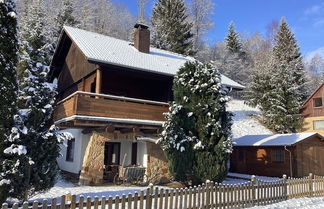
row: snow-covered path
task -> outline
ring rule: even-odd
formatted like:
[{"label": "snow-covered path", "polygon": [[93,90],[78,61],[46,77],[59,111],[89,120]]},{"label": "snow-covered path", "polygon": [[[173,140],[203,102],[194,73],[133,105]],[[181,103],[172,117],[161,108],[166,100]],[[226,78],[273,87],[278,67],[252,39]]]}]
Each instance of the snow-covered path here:
[{"label": "snow-covered path", "polygon": [[233,138],[236,138],[247,135],[268,134],[272,134],[272,132],[261,124],[258,120],[250,116],[253,115],[258,115],[260,114],[260,110],[258,108],[254,108],[244,104],[244,100],[237,100],[233,99],[228,102],[228,105],[227,110],[233,113],[234,115],[233,120],[233,124],[232,128]]}]

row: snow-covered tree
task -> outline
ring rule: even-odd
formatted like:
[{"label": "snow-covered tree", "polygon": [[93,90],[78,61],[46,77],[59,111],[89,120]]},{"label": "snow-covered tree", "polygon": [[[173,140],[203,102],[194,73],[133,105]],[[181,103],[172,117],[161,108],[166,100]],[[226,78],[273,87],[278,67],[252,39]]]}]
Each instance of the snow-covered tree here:
[{"label": "snow-covered tree", "polygon": [[307,87],[308,93],[309,95],[313,93],[323,82],[324,84],[324,58],[318,54],[315,54],[310,60],[305,63],[308,79]]},{"label": "snow-covered tree", "polygon": [[54,32],[54,36],[57,38],[58,38],[62,30],[64,25],[72,26],[76,26],[78,25],[78,21],[76,19],[74,15],[74,0],[63,0],[61,4],[61,8],[59,13],[57,17],[55,19],[56,27]]},{"label": "snow-covered tree", "polygon": [[187,62],[178,72],[174,79],[174,101],[170,107],[170,112],[165,114],[167,120],[164,126],[164,130],[161,135],[159,142],[164,150],[169,161],[170,172],[173,174],[176,180],[185,181],[189,176],[193,176],[197,184],[207,180],[207,179],[220,182],[226,175],[227,169],[226,165],[232,146],[230,138],[231,114],[226,111],[227,93],[220,82],[220,75],[217,69],[208,64],[202,64],[198,62]]},{"label": "snow-covered tree", "polygon": [[51,43],[44,32],[43,28],[45,24],[44,19],[45,13],[42,6],[43,0],[35,0],[33,5],[29,5],[34,8],[25,18],[21,33],[21,39],[22,43],[20,51],[20,60],[19,64],[20,70],[18,98],[18,113],[14,116],[15,122],[8,140],[10,143],[3,152],[15,160],[8,161],[7,166],[7,172],[11,182],[9,195],[20,199],[27,200],[30,195],[38,191],[43,191],[52,187],[55,182],[58,169],[56,159],[59,155],[59,144],[62,140],[63,136],[57,133],[58,129],[52,123],[51,118],[56,95],[55,84],[46,83],[50,57],[53,51]]},{"label": "snow-covered tree", "polygon": [[194,44],[194,50],[198,52],[199,54],[201,48],[204,48],[204,45],[202,39],[201,41],[202,36],[206,34],[206,33],[213,25],[213,23],[211,19],[210,20],[210,15],[213,14],[214,6],[215,8],[214,3],[210,0],[190,0],[189,5],[190,16],[189,17],[192,21],[193,25],[192,29]]},{"label": "snow-covered tree", "polygon": [[151,18],[152,26],[152,43],[155,47],[186,55],[193,53],[193,39],[192,41],[193,34],[191,33],[192,29],[192,23],[190,23],[187,13],[187,9],[185,5],[183,0],[158,0],[155,4],[153,9],[153,13]]},{"label": "snow-covered tree", "polygon": [[16,113],[16,98],[17,91],[16,70],[16,66],[18,59],[18,40],[17,17],[14,0],[0,0],[0,205],[8,196],[10,181],[6,172],[8,156],[3,152],[10,142],[7,139],[10,133],[11,128],[13,124],[13,118]]},{"label": "snow-covered tree", "polygon": [[226,46],[227,50],[228,50],[232,53],[241,53],[242,51],[242,45],[239,34],[235,31],[235,27],[233,22],[231,22],[229,26],[229,30],[227,35],[225,39]]},{"label": "snow-covered tree", "polygon": [[271,66],[272,73],[271,74],[271,83],[272,87],[269,93],[269,101],[271,105],[270,109],[267,111],[266,115],[269,120],[270,127],[279,132],[295,132],[297,128],[299,128],[301,124],[301,116],[299,112],[302,103],[307,95],[305,85],[306,81],[305,76],[305,72],[299,47],[293,33],[291,31],[285,19],[283,18],[280,23],[277,35],[276,36],[276,43],[273,48]]}]

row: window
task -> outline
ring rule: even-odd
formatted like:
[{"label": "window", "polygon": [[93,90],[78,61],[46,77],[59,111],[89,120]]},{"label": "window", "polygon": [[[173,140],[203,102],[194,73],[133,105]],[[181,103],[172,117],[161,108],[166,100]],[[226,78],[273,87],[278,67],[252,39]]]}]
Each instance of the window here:
[{"label": "window", "polygon": [[271,157],[272,162],[274,162],[283,163],[284,161],[284,150],[282,149],[275,149],[271,151],[272,155],[272,159]]},{"label": "window", "polygon": [[239,148],[239,153],[238,157],[239,155],[238,160],[240,161],[244,161],[245,159],[245,154],[244,150],[240,149]]},{"label": "window", "polygon": [[323,106],[322,102],[322,98],[314,98],[313,101],[313,106],[316,107],[322,107]]},{"label": "window", "polygon": [[322,120],[316,120],[318,121],[313,121],[313,129],[316,130],[320,129],[324,129],[324,121]]},{"label": "window", "polygon": [[75,145],[75,140],[74,138],[69,140],[68,139],[67,145],[66,160],[67,161],[73,162],[74,153]]}]

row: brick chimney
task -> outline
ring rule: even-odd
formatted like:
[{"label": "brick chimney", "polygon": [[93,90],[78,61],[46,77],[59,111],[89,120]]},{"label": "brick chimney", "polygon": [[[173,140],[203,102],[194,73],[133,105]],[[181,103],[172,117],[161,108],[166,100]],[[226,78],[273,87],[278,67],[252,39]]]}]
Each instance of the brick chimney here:
[{"label": "brick chimney", "polygon": [[134,27],[135,28],[134,37],[134,47],[139,51],[145,53],[149,53],[150,51],[150,32],[147,25],[140,23],[136,23]]}]

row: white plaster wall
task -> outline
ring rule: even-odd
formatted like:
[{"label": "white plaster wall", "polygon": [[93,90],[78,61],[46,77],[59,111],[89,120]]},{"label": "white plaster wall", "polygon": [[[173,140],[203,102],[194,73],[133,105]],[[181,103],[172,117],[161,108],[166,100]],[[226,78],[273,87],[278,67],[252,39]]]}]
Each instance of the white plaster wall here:
[{"label": "white plaster wall", "polygon": [[132,141],[122,140],[109,140],[109,142],[117,142],[121,143],[120,158],[120,165],[122,165],[125,154],[126,154],[125,162],[125,166],[127,166],[131,164],[132,148]]},{"label": "white plaster wall", "polygon": [[137,164],[141,165],[145,167],[147,167],[147,158],[148,160],[147,151],[146,142],[138,142],[137,149]]},{"label": "white plaster wall", "polygon": [[74,149],[73,162],[66,161],[67,141],[65,141],[61,146],[60,144],[61,149],[60,154],[61,152],[61,155],[57,160],[59,166],[62,170],[73,173],[78,174],[81,169],[84,153],[86,145],[89,141],[89,135],[83,135],[82,133],[82,129],[67,129],[61,132],[68,132],[72,134],[75,139],[75,145]]}]

